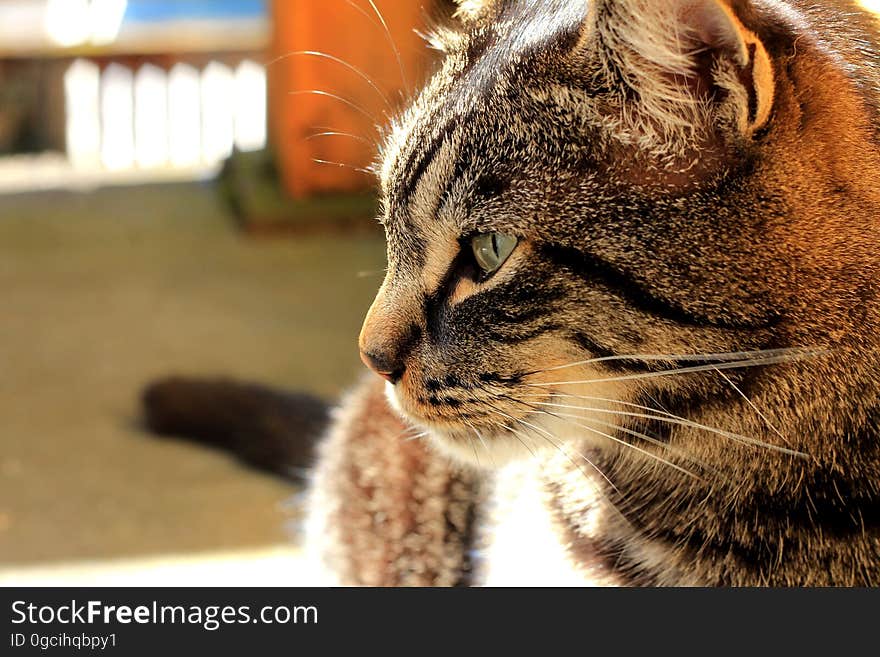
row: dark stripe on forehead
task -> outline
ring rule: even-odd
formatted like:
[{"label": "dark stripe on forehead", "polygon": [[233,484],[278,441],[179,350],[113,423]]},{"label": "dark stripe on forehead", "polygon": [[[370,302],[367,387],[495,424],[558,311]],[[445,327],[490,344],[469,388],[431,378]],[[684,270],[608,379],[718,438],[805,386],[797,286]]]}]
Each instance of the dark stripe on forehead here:
[{"label": "dark stripe on forehead", "polygon": [[469,146],[465,146],[456,156],[452,174],[446,183],[437,200],[436,207],[439,209],[446,203],[450,194],[457,181],[461,180],[465,175],[468,169],[471,167],[473,159],[473,149]]},{"label": "dark stripe on forehead", "polygon": [[458,121],[454,118],[446,123],[440,131],[431,140],[425,148],[416,147],[410,154],[400,174],[404,181],[400,187],[395,202],[400,208],[405,207],[410,201],[420,180],[427,169],[436,157],[438,152],[457,126]]}]

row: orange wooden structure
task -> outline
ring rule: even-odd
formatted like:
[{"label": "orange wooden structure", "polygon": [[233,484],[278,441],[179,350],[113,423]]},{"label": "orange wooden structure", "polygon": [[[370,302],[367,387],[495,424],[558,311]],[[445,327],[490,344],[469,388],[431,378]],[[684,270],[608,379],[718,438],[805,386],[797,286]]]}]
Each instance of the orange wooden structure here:
[{"label": "orange wooden structure", "polygon": [[[374,182],[371,177],[355,170],[371,164],[375,156],[376,124],[386,124],[388,116],[399,109],[414,84],[423,79],[425,62],[429,59],[427,48],[414,30],[422,25],[425,3],[418,0],[373,0],[388,28],[388,33],[368,0],[272,0],[273,36],[268,74],[270,136],[286,190],[297,199],[324,193],[360,191],[369,188]],[[311,53],[325,53],[347,64]],[[370,83],[351,68],[357,69],[374,82]],[[343,135],[314,135],[327,132],[347,133]],[[315,163],[316,159],[343,165]]]}]

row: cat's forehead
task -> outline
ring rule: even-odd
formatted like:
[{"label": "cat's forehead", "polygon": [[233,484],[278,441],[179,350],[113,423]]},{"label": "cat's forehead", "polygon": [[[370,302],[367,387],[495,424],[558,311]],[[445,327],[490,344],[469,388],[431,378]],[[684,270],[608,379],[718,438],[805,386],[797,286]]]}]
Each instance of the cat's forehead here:
[{"label": "cat's forehead", "polygon": [[519,183],[544,184],[562,182],[573,167],[582,175],[584,162],[591,159],[591,140],[574,106],[584,107],[583,97],[573,98],[570,89],[556,77],[561,72],[564,54],[583,19],[587,3],[518,1],[507,2],[494,22],[462,37],[464,41],[448,54],[442,66],[410,109],[394,123],[382,153],[381,182],[387,210],[386,223],[409,219],[410,226],[434,219],[445,204],[457,203],[463,216],[475,205]]}]

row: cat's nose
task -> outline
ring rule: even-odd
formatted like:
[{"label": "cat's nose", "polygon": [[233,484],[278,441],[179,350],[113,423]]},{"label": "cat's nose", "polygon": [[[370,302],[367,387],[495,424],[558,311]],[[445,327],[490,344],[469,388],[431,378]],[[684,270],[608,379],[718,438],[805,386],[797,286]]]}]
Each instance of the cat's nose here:
[{"label": "cat's nose", "polygon": [[416,304],[414,299],[396,289],[392,289],[386,280],[367,314],[359,338],[359,347],[361,359],[367,367],[393,384],[398,383],[404,375],[408,360],[421,335],[421,331],[414,321]]},{"label": "cat's nose", "polygon": [[397,383],[403,375],[406,366],[391,356],[370,351],[361,350],[360,355],[361,359],[367,367],[393,384]]}]

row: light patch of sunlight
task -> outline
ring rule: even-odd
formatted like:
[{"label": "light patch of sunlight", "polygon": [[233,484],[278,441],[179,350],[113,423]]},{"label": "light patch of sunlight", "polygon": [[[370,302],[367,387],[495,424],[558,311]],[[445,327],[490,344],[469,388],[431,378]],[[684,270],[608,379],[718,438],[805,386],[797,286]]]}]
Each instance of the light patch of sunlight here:
[{"label": "light patch of sunlight", "polygon": [[127,8],[127,0],[92,0],[90,13],[91,31],[91,43],[97,45],[110,44],[116,40],[119,34]]},{"label": "light patch of sunlight", "polygon": [[98,65],[83,59],[79,59],[72,63],[65,73],[64,80],[66,107],[66,143],[67,153],[73,165],[83,167],[96,166],[100,160],[101,136],[100,109],[100,70]]},{"label": "light patch of sunlight", "polygon": [[153,64],[144,64],[135,72],[116,61],[102,70],[98,65],[85,59],[77,59],[66,70],[64,80],[66,107],[66,147],[70,162],[76,169],[89,170],[101,168],[110,173],[135,170],[150,171],[172,168],[216,167],[233,154],[233,150],[250,151],[265,149],[267,142],[267,88],[265,67],[251,60],[244,60],[234,68],[218,61],[210,61],[202,71],[189,64],[177,63],[168,72]]},{"label": "light patch of sunlight", "polygon": [[54,43],[62,47],[72,47],[90,42],[94,45],[110,44],[117,39],[127,7],[127,0],[48,0],[45,7],[44,26],[47,34]]},{"label": "light patch of sunlight", "polygon": [[212,586],[301,586],[313,579],[306,561],[293,547],[278,546],[261,549],[196,555],[174,555],[136,559],[113,560],[11,568],[0,567],[0,587],[83,586],[95,587],[134,586],[180,586],[185,587]]},{"label": "light patch of sunlight", "polygon": [[207,163],[214,163],[224,160],[232,154],[234,137],[234,98],[235,94],[233,73],[229,67],[213,60],[203,70],[201,80],[202,159]]},{"label": "light patch of sunlight", "polygon": [[260,150],[266,147],[267,139],[267,87],[265,67],[253,61],[245,60],[238,67],[235,74],[235,139],[236,147],[241,151],[251,151]]},{"label": "light patch of sunlight", "polygon": [[[557,586],[602,585],[611,584],[599,572],[594,573],[587,569],[582,572],[573,565],[545,504],[542,474],[536,462],[515,462],[501,469],[496,478],[497,497],[492,507],[491,516],[494,527],[491,539],[482,556],[485,561],[484,583],[489,586]],[[596,529],[600,512],[597,507],[595,514],[588,514],[587,523],[579,528],[586,536]],[[571,476],[584,477],[577,467]]]},{"label": "light patch of sunlight", "polygon": [[199,163],[186,167],[133,168],[113,171],[103,168],[99,163],[95,166],[84,166],[74,165],[65,154],[49,152],[37,154],[26,154],[0,157],[0,193],[37,192],[51,190],[65,190],[88,191],[101,187],[121,185],[126,186],[154,183],[173,183],[211,180],[217,176],[220,170],[219,164],[211,166]]},{"label": "light patch of sunlight", "polygon": [[201,161],[201,135],[200,78],[199,71],[190,65],[179,63],[170,70],[168,86],[170,150],[170,161],[175,166],[192,166]]},{"label": "light patch of sunlight", "polygon": [[108,170],[121,170],[133,167],[135,154],[134,133],[134,79],[131,70],[114,62],[104,71],[101,81],[101,107],[102,137],[101,158],[104,165]]},{"label": "light patch of sunlight", "polygon": [[142,168],[159,167],[165,165],[168,159],[168,101],[167,96],[168,82],[166,73],[160,68],[151,64],[144,64],[135,76],[135,155],[138,166]]},{"label": "light patch of sunlight", "polygon": [[858,0],[859,4],[860,4],[865,8],[870,11],[880,14],[880,0]]},{"label": "light patch of sunlight", "polygon": [[45,29],[51,40],[62,47],[69,47],[81,44],[87,41],[90,34],[89,0],[48,0],[45,11]]}]

